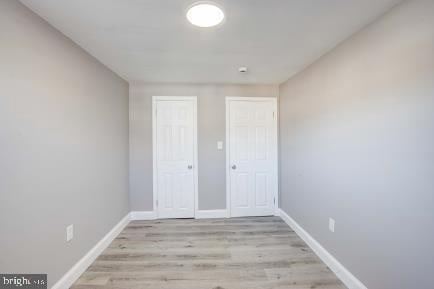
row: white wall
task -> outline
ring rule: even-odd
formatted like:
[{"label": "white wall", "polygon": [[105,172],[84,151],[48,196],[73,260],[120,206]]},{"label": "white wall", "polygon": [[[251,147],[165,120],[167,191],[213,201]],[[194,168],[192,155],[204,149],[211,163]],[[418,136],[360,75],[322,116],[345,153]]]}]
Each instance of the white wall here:
[{"label": "white wall", "polygon": [[[292,217],[370,289],[434,289],[434,255],[432,247],[434,243],[434,1],[430,0],[407,1],[341,45],[280,87],[281,179],[281,208]],[[335,234],[328,231],[328,217],[336,219]]]},{"label": "white wall", "polygon": [[[49,287],[65,273],[116,224],[128,213],[128,84],[17,1],[13,0],[0,0],[0,256],[0,273],[48,273]],[[69,244],[65,240],[65,227],[74,223],[75,237]]]}]

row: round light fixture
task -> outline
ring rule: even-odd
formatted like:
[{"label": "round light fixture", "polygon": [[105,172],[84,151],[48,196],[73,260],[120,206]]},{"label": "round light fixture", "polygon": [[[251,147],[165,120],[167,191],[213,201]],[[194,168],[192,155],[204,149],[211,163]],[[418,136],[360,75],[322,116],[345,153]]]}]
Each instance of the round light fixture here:
[{"label": "round light fixture", "polygon": [[186,16],[190,23],[196,26],[204,28],[211,27],[215,26],[219,24],[223,21],[225,16],[223,11],[215,5],[209,2],[199,2],[192,5],[187,12]]}]

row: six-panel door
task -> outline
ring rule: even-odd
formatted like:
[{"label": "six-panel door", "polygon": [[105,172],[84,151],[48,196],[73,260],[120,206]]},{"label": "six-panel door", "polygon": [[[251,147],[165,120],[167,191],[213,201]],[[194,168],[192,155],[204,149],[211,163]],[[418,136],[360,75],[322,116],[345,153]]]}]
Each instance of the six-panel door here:
[{"label": "six-panel door", "polygon": [[277,137],[275,116],[276,104],[275,99],[263,101],[241,100],[232,100],[228,102],[229,108],[229,131],[228,135],[229,151],[230,181],[229,185],[230,193],[230,214],[232,217],[243,216],[260,216],[273,215],[275,207],[274,201],[276,186],[276,157]]},{"label": "six-panel door", "polygon": [[156,163],[157,196],[158,202],[157,209],[159,218],[190,218],[194,217],[195,200],[195,170],[194,168],[195,142],[194,129],[195,101],[191,100],[156,100],[156,122],[155,131],[156,143],[155,141]]}]

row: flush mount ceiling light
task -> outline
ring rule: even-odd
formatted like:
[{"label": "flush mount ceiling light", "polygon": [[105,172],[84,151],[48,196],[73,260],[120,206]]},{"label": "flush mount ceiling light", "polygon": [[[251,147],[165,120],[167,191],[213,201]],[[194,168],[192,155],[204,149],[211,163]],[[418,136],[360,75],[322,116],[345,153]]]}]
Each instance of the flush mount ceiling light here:
[{"label": "flush mount ceiling light", "polygon": [[223,10],[216,6],[216,5],[209,2],[199,2],[192,5],[187,12],[186,16],[189,22],[194,25],[200,27],[204,28],[211,27],[215,26],[219,24],[223,21],[225,16]]}]

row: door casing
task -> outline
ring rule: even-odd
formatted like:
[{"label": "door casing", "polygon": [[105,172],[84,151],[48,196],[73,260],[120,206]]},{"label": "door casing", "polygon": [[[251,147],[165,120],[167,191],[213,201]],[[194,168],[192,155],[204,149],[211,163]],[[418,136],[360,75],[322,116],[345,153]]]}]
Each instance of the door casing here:
[{"label": "door casing", "polygon": [[153,157],[153,211],[155,212],[157,220],[159,218],[158,213],[158,209],[157,205],[158,199],[158,192],[157,185],[158,181],[157,170],[157,148],[156,150],[157,142],[157,103],[160,101],[193,101],[194,105],[193,122],[193,137],[194,135],[193,143],[194,147],[193,162],[194,186],[194,218],[198,210],[198,152],[197,129],[197,96],[152,96],[152,127]]},{"label": "door casing", "polygon": [[229,120],[230,112],[230,101],[248,101],[269,102],[273,103],[274,107],[275,114],[273,119],[274,121],[274,128],[276,137],[275,140],[273,154],[273,158],[274,170],[275,172],[273,181],[274,185],[274,214],[278,216],[279,201],[278,190],[279,192],[278,179],[279,174],[278,167],[278,119],[277,98],[271,97],[248,97],[230,96],[226,96],[225,102],[226,110],[226,139],[225,143],[226,147],[226,207],[227,217],[230,218],[231,216],[231,190],[230,183],[231,179],[230,174],[231,167],[230,158],[230,118]]}]

